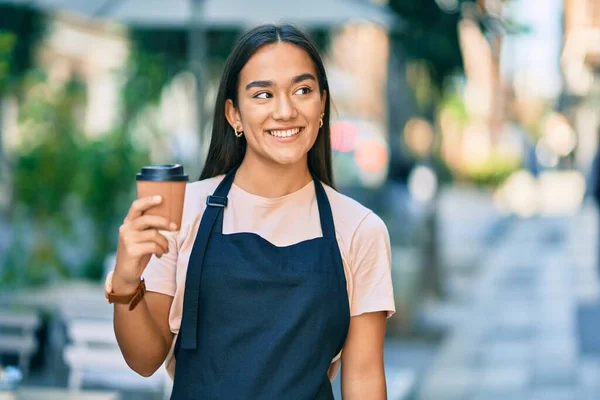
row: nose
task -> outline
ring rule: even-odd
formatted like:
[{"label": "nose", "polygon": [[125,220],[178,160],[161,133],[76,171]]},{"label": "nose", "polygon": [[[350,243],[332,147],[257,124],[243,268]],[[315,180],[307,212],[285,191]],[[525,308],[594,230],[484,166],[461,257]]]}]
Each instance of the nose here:
[{"label": "nose", "polygon": [[295,106],[289,96],[283,95],[277,97],[275,103],[275,107],[272,114],[273,119],[278,120],[284,120],[284,121],[292,119],[297,116],[297,111]]}]

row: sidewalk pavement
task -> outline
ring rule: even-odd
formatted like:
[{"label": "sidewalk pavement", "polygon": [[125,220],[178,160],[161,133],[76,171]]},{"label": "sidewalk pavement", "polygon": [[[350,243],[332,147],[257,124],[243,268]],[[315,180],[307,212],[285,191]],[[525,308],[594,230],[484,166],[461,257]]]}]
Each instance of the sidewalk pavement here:
[{"label": "sidewalk pavement", "polygon": [[[386,338],[384,353],[388,400],[406,400],[413,399],[417,388],[419,379],[425,374],[436,354],[438,350],[437,345],[423,341]],[[342,375],[339,372],[332,384],[334,392],[335,399],[341,399],[340,376]]]},{"label": "sidewalk pavement", "polygon": [[597,218],[594,205],[586,205],[577,216],[562,218],[536,218],[514,221],[510,229],[482,261],[479,275],[472,289],[474,295],[466,313],[457,321],[445,340],[431,368],[420,387],[418,398],[425,400],[493,400],[500,399],[523,400],[570,400],[598,398],[600,391],[600,364],[597,358],[588,356],[580,351],[580,337],[576,318],[578,306],[584,299],[597,299],[598,287],[595,252],[597,236],[596,227]]},{"label": "sidewalk pavement", "polygon": [[[432,333],[447,329],[448,322],[463,314],[463,303],[469,300],[472,296],[470,287],[477,278],[477,273],[480,269],[477,263],[488,250],[496,246],[505,233],[512,221],[494,208],[490,193],[476,188],[454,186],[443,188],[438,201],[437,224],[440,264],[440,273],[443,278],[444,291],[449,292],[453,299],[452,303],[415,303],[414,317],[419,331]],[[439,341],[430,339],[412,340],[405,338],[387,337],[385,344],[385,365],[389,400],[405,400],[414,399],[420,383],[437,357],[440,348]],[[414,276],[421,273],[419,259],[405,249],[393,249],[394,269],[394,288],[396,296],[397,306],[411,301],[411,293],[418,291],[419,279]],[[335,398],[340,400],[339,375],[333,383]]]}]

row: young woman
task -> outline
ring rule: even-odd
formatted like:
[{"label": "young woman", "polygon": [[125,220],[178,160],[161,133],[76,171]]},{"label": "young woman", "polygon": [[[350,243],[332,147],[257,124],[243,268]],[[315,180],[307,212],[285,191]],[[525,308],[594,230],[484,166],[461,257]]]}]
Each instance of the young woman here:
[{"label": "young woman", "polygon": [[383,361],[383,347],[386,317],[395,312],[391,280],[389,235],[383,221],[369,210],[333,189],[329,125],[330,111],[329,86],[321,58],[307,37],[292,26],[263,25],[250,31],[241,38],[226,63],[218,93],[211,144],[201,180],[187,186],[182,227],[178,234],[161,236],[157,231],[173,228],[168,220],[143,214],[145,210],[159,203],[161,199],[143,198],[134,201],[121,227],[116,266],[107,280],[107,292],[125,296],[138,293],[131,304],[115,304],[114,325],[118,343],[129,366],[143,376],[151,376],[164,361],[174,381],[172,399],[333,399],[331,384],[341,360],[343,400],[386,399],[386,388]]}]

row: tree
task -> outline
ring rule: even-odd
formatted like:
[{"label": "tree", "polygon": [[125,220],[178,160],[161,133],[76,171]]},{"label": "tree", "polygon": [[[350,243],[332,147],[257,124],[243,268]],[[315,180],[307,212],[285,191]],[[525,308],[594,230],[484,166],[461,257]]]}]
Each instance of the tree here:
[{"label": "tree", "polygon": [[25,74],[34,65],[34,51],[46,32],[46,20],[43,14],[29,7],[0,3],[0,93],[6,93],[17,88]]},{"label": "tree", "polygon": [[[518,34],[527,32],[527,27],[515,21],[496,15],[486,8],[485,2],[478,0],[422,0],[418,1],[390,0],[389,7],[403,18],[404,26],[402,30],[391,34],[392,52],[402,52],[409,61],[421,61],[421,67],[427,70],[434,92],[441,93],[445,87],[447,78],[457,73],[461,73],[464,67],[461,49],[459,43],[458,26],[467,9],[471,18],[475,19],[488,39],[506,34]],[[422,111],[431,116],[440,98],[435,96],[428,103],[428,108]],[[497,0],[501,5],[509,0]]]},{"label": "tree", "polygon": [[41,40],[46,30],[46,20],[42,13],[26,6],[18,6],[1,3],[0,8],[0,187],[5,186],[1,184],[8,178],[8,167],[3,146],[3,135],[2,129],[4,125],[3,117],[4,103],[8,94],[14,94],[19,95],[19,89],[26,74],[32,67],[34,63],[34,51]]},{"label": "tree", "polygon": [[421,60],[426,61],[429,67],[433,83],[441,89],[446,78],[453,73],[462,68],[462,58],[459,44],[457,27],[461,17],[460,11],[462,3],[474,3],[474,0],[458,0],[455,9],[447,11],[442,10],[436,0],[423,0],[416,2],[400,0],[390,0],[389,6],[403,18],[405,25],[401,32],[393,36],[393,45],[401,47],[409,60]]}]

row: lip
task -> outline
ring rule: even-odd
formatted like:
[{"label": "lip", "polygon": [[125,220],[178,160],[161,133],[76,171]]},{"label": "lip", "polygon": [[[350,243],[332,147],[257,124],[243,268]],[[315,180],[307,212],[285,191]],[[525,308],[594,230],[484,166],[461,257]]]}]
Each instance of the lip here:
[{"label": "lip", "polygon": [[[265,132],[268,136],[280,142],[289,142],[293,141],[302,134],[306,127],[302,126],[289,126],[291,127],[279,128],[281,127],[270,129],[266,129]],[[269,133],[271,131],[275,131],[292,130],[294,129],[299,129],[298,133],[288,137],[280,137],[274,136]]]},{"label": "lip", "polygon": [[301,130],[305,128],[304,126],[291,126],[287,127],[277,127],[266,129],[265,130],[266,132],[275,131],[290,130],[297,129],[301,129]]}]

